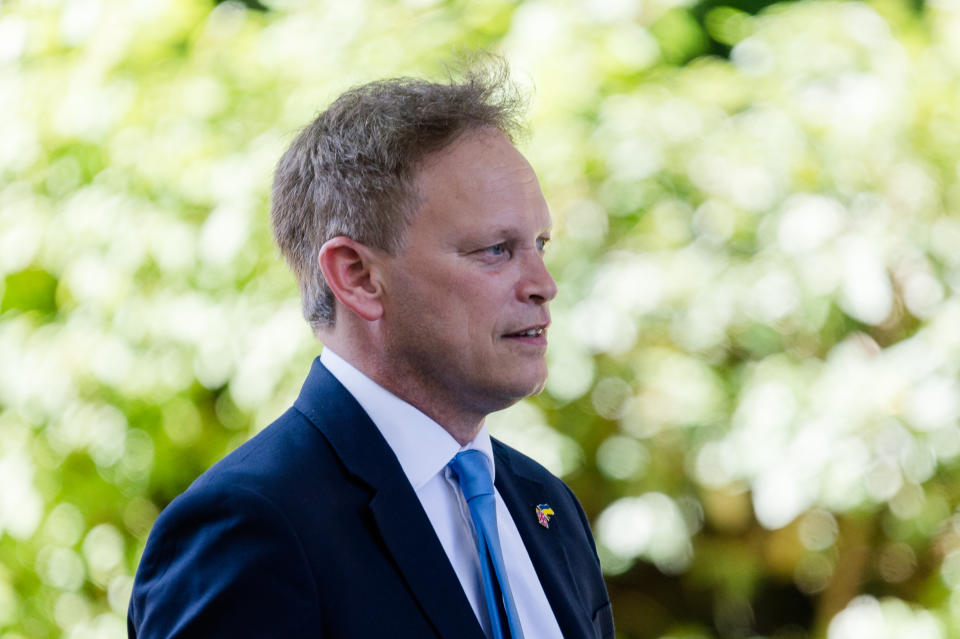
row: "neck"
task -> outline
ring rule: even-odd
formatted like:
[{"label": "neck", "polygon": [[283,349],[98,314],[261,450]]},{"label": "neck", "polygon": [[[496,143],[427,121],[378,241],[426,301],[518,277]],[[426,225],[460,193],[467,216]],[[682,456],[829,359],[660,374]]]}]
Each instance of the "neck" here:
[{"label": "neck", "polygon": [[426,388],[410,382],[417,379],[415,375],[407,374],[402,367],[388,361],[385,357],[372,353],[356,345],[367,343],[363,340],[353,340],[341,339],[332,333],[318,335],[321,341],[338,355],[383,388],[418,409],[442,427],[461,445],[465,445],[474,439],[482,427],[485,418],[489,411],[475,410],[460,406],[456,406],[446,400],[443,392]]},{"label": "neck", "polygon": [[437,401],[434,394],[426,392],[401,384],[396,384],[393,376],[371,374],[360,369],[377,383],[393,394],[415,407],[429,417],[444,429],[462,446],[472,441],[483,426],[485,413],[465,411],[442,401]]}]

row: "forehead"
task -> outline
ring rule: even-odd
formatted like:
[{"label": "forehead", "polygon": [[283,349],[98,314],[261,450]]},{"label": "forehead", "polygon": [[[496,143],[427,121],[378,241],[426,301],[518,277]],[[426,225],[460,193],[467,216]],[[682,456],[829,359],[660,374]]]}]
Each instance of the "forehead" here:
[{"label": "forehead", "polygon": [[424,221],[441,226],[482,228],[489,226],[507,226],[534,229],[538,233],[550,225],[550,215],[536,176],[529,163],[502,132],[490,129],[482,129],[464,134],[449,146],[427,158],[418,172],[415,180],[421,206],[413,222]]}]

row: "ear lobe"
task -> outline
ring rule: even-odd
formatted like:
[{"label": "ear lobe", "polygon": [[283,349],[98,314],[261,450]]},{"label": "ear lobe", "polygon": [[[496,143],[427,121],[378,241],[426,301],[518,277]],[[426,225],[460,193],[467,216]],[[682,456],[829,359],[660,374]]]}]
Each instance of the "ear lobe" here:
[{"label": "ear lobe", "polygon": [[374,256],[368,247],[345,236],[337,236],[324,243],[319,252],[318,257],[319,266],[327,284],[342,305],[364,320],[375,321],[383,315],[383,307],[379,282],[372,275]]}]

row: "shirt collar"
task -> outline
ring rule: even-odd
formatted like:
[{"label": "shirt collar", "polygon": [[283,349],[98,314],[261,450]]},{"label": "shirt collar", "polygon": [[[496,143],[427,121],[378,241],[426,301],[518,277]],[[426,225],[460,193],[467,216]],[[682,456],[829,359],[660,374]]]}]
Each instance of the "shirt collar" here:
[{"label": "shirt collar", "polygon": [[476,449],[484,453],[491,473],[491,478],[495,479],[495,468],[490,438],[485,423],[473,440],[462,446],[439,424],[410,404],[386,390],[328,347],[324,347],[320,357],[321,362],[358,402],[384,437],[397,457],[404,472],[416,492],[446,466],[457,453],[463,450]]}]

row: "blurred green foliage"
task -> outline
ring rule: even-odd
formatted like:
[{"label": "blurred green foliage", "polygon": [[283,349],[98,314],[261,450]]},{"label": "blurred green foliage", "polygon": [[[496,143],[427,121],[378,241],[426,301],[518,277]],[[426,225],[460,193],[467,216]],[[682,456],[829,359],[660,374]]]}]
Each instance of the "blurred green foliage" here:
[{"label": "blurred green foliage", "polygon": [[621,637],[648,639],[935,639],[960,636],[960,170],[960,8],[950,1],[811,2],[586,0],[206,3],[193,0],[4,0],[0,5],[0,466],[0,638],[120,637],[136,560],[157,513],[207,467],[287,408],[319,348],[300,316],[295,283],[271,244],[267,216],[271,169],[295,131],[342,90],[361,81],[401,74],[444,77],[443,63],[477,47],[505,54],[521,83],[535,85],[526,153],[538,171],[558,225],[548,260],[562,288],[554,310],[547,392],[490,418],[493,433],[543,462],[575,488],[594,524]]}]

